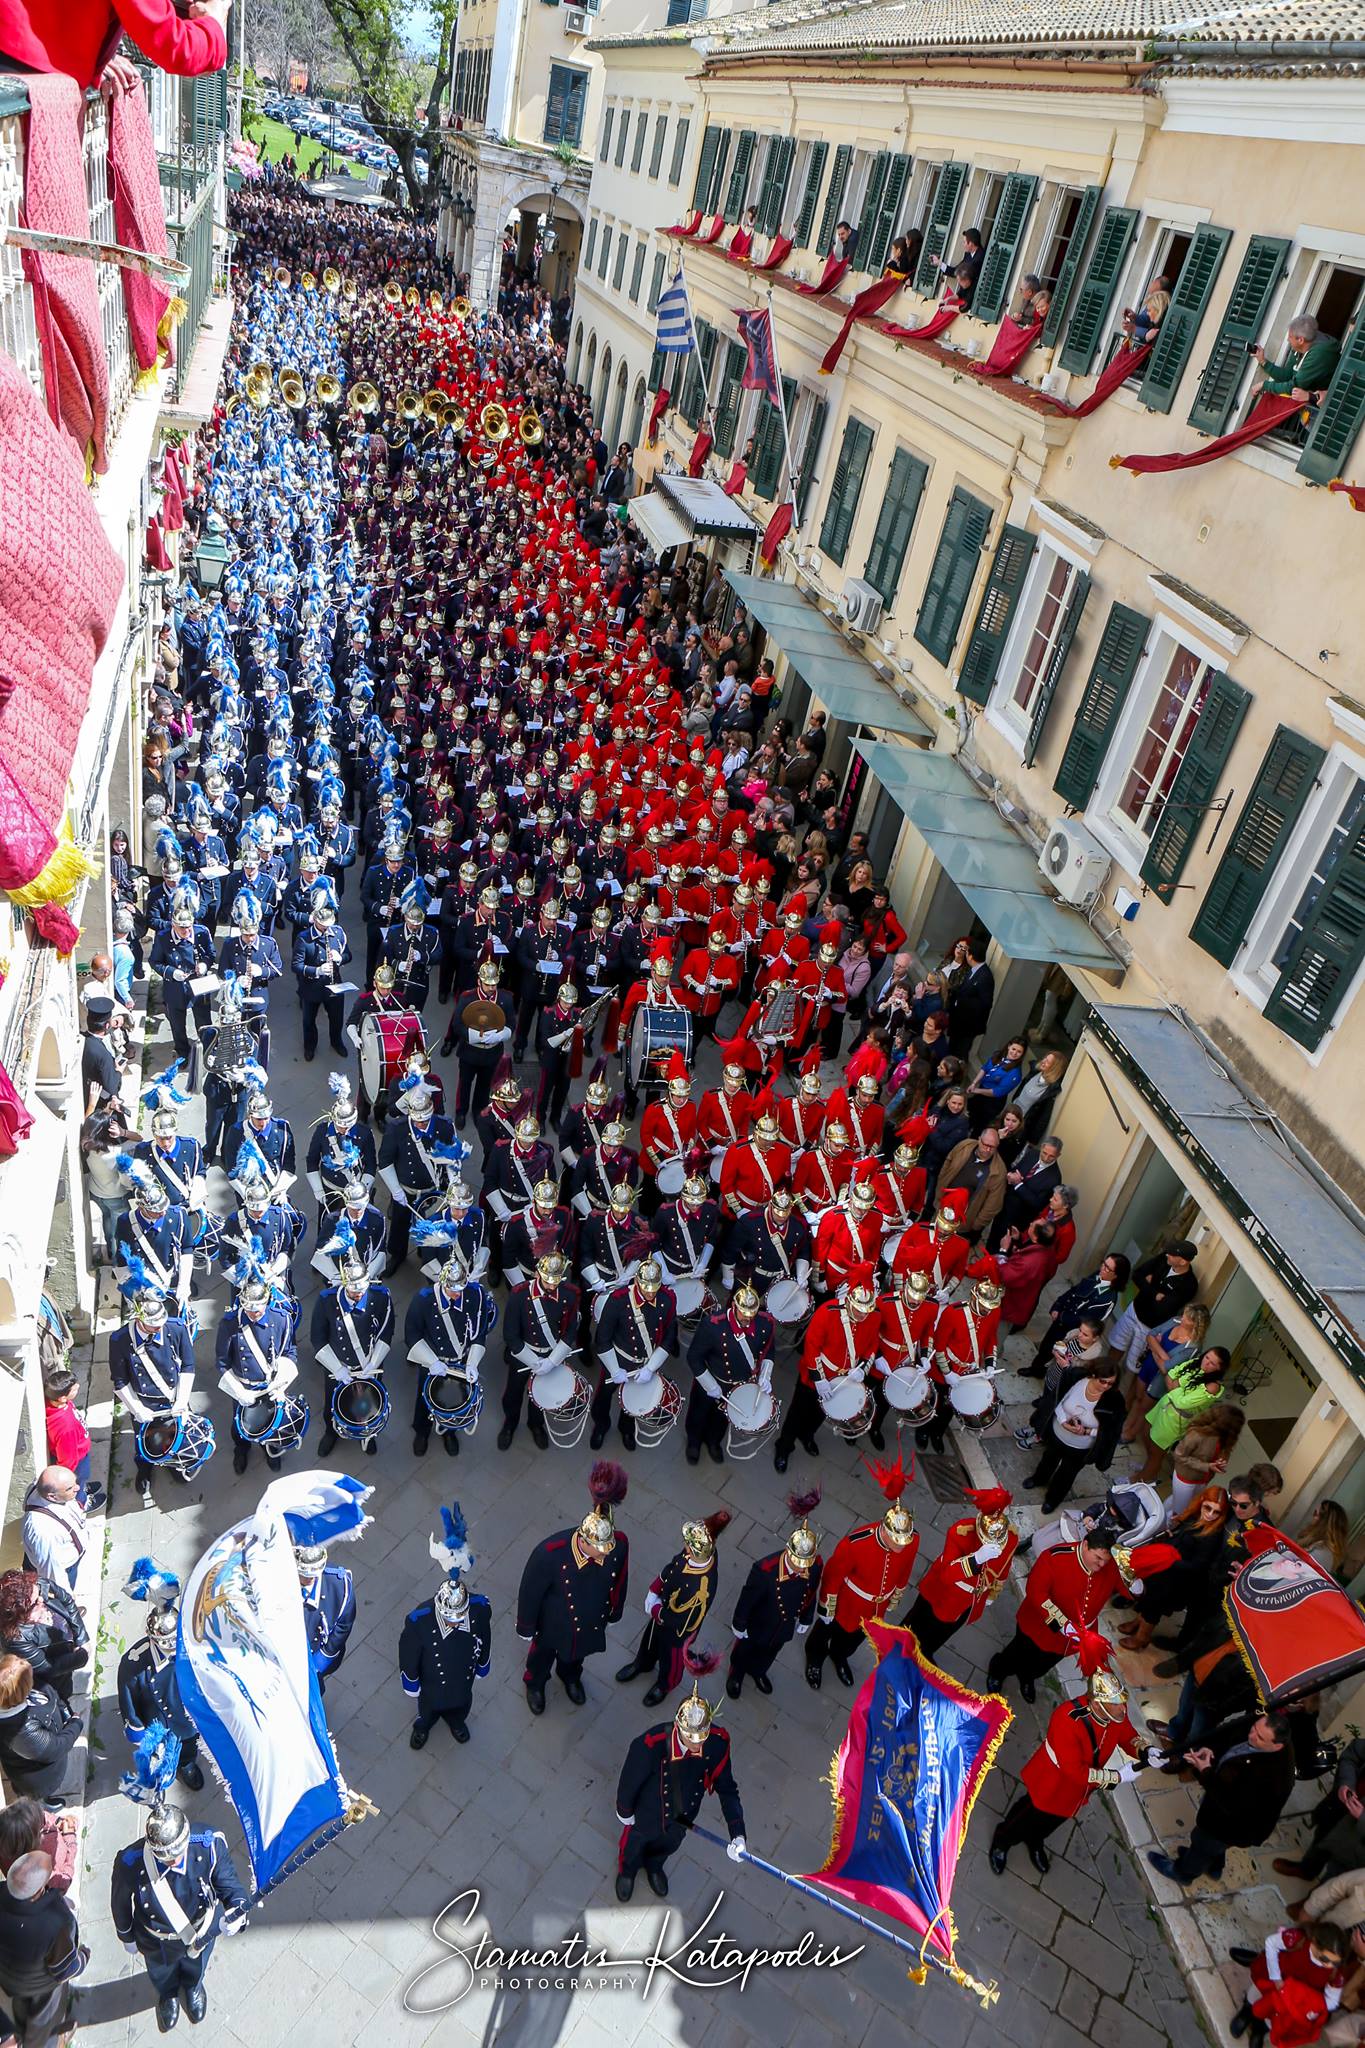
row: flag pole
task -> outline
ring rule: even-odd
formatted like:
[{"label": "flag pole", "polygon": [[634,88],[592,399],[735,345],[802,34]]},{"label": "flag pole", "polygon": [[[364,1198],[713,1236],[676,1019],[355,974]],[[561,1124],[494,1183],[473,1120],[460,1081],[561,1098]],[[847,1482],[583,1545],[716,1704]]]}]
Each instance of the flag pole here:
[{"label": "flag pole", "polygon": [[773,290],[770,284],[767,291],[769,319],[769,332],[772,346],[778,408],[782,427],[789,496],[792,507],[792,520],[791,533],[798,532],[801,523],[800,510],[797,500],[797,475],[793,455],[778,350],[776,325],[773,310]]},{"label": "flag pole", "polygon": [[[751,1864],[788,1886],[814,1899],[823,1906],[894,1946],[912,1958],[907,1974],[918,1984],[925,1982],[925,1964],[930,1963],[977,1996],[984,2010],[998,2001],[999,1991],[994,1979],[986,1985],[929,1949],[926,1942],[918,1945],[836,1899],[827,1891],[753,1853],[746,1847],[741,1853],[741,1861]],[[690,1832],[721,1848],[729,1848],[725,1838],[699,1822],[693,1822]]]}]

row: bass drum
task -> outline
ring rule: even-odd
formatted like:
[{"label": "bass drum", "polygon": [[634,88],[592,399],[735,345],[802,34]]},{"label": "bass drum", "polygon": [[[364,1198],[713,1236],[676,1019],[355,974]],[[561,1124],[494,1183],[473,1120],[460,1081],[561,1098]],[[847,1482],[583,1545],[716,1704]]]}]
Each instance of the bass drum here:
[{"label": "bass drum", "polygon": [[416,1013],[393,1012],[365,1015],[360,1026],[359,1066],[362,1084],[370,1103],[376,1102],[382,1093],[393,1088],[405,1073],[407,1060],[411,1053],[426,1049],[421,1019]]},{"label": "bass drum", "polygon": [[557,1448],[574,1449],[585,1432],[592,1397],[586,1379],[566,1364],[549,1368],[533,1375],[528,1389],[529,1397],[540,1412],[549,1439]]},{"label": "bass drum", "polygon": [[680,1053],[690,1069],[693,1055],[693,1029],[691,1013],[681,1007],[669,1006],[652,1007],[642,1004],[633,1018],[630,1045],[630,1077],[634,1087],[665,1086],[664,1071],[675,1050]]},{"label": "bass drum", "polygon": [[984,1373],[950,1377],[948,1383],[949,1400],[955,1418],[967,1429],[975,1433],[985,1432],[999,1419],[1001,1404],[992,1379]]},{"label": "bass drum", "polygon": [[885,1374],[883,1388],[888,1407],[896,1411],[899,1419],[912,1426],[922,1427],[932,1419],[937,1407],[937,1389],[928,1370],[921,1367],[900,1366]]},{"label": "bass drum", "polygon": [[775,1435],[780,1419],[780,1405],[771,1390],[754,1380],[733,1387],[723,1399],[728,1424],[725,1448],[731,1458],[738,1461],[750,1459]]},{"label": "bass drum", "polygon": [[620,1390],[622,1412],[634,1421],[638,1445],[644,1449],[661,1443],[677,1421],[681,1410],[681,1397],[678,1387],[660,1373],[652,1373],[637,1380],[629,1380]]}]

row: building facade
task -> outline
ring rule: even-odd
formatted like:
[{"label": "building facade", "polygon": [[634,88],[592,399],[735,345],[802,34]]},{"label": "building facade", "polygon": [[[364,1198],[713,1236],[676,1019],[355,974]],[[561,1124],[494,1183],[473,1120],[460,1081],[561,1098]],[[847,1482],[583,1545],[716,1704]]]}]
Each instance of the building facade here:
[{"label": "building facade", "polygon": [[[895,7],[734,18],[710,27],[694,91],[695,166],[675,218],[703,215],[702,233],[680,243],[700,348],[680,379],[655,358],[645,384],[676,383],[653,461],[685,466],[705,415],[717,479],[747,450],[746,499],[761,522],[793,495],[798,513],[770,586],[734,577],[785,676],[786,710],[826,705],[850,817],[867,829],[919,958],[929,967],[966,931],[989,932],[998,993],[992,1042],[1023,1026],[1070,1051],[1056,1125],[1080,1199],[1077,1272],[1112,1246],[1141,1257],[1178,1234],[1193,1237],[1214,1340],[1230,1347],[1255,1450],[1281,1466],[1286,1514],[1328,1492],[1365,1528],[1365,1321],[1360,1290],[1365,943],[1365,703],[1350,659],[1363,608],[1354,511],[1330,481],[1352,475],[1365,408],[1365,248],[1354,198],[1365,163],[1365,88],[1316,7],[1279,8],[1273,22],[1235,12],[1187,42],[1169,9],[1122,22],[1084,5],[1006,41],[991,11],[965,0],[924,20]],[[1338,365],[1279,432],[1201,467],[1134,477],[1113,458],[1194,451],[1246,422],[1260,374],[1252,346],[1283,362],[1290,320],[1308,313],[1340,344]],[[601,417],[605,336],[649,337],[616,259],[581,290],[572,333]],[[775,407],[742,387],[735,308],[772,306],[791,453]],[[1090,416],[1074,417],[1160,277],[1170,296],[1149,356]],[[1027,274],[1052,294],[1036,343],[1010,377],[978,375]],[[985,243],[971,305],[932,345],[884,331],[926,324],[969,228]],[[909,279],[877,316],[858,321],[831,375],[821,369],[854,294],[879,276],[897,235],[914,235]],[[771,274],[728,259],[725,248],[747,207],[757,209],[755,260],[782,234],[793,254]],[[858,229],[850,271],[833,296],[810,296],[841,220]],[[604,49],[606,100],[631,90],[647,50],[626,38]],[[609,219],[614,190],[595,176],[591,208]]]}]

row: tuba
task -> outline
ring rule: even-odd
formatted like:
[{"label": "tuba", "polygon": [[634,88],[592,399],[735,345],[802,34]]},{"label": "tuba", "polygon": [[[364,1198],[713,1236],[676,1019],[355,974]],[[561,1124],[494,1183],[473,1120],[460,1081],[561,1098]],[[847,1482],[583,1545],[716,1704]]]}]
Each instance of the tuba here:
[{"label": "tuba", "polygon": [[428,419],[437,424],[442,423],[445,406],[445,393],[438,387],[433,387],[427,391],[422,400],[423,411]]},{"label": "tuba", "polygon": [[386,303],[391,307],[396,307],[402,302],[402,289],[394,280],[390,279],[383,285],[383,295]]},{"label": "tuba", "polygon": [[306,293],[315,293],[317,289],[317,277],[311,270],[306,270],[301,274],[300,281],[301,289]]},{"label": "tuba", "polygon": [[435,314],[441,314],[444,309],[444,301],[443,296],[439,291],[433,290],[428,293],[427,304],[429,309]]},{"label": "tuba", "polygon": [[497,402],[490,402],[484,406],[480,416],[480,429],[485,439],[496,445],[506,439],[510,431],[510,421],[505,407]]},{"label": "tuba", "polygon": [[467,423],[467,416],[463,407],[452,403],[443,407],[441,424],[454,430],[457,436],[463,436]]},{"label": "tuba", "polygon": [[355,387],[350,396],[349,405],[351,409],[365,416],[371,415],[378,412],[381,403],[380,394],[376,386],[368,380],[364,380]]},{"label": "tuba", "polygon": [[348,276],[343,282],[341,288],[341,294],[344,304],[353,305],[357,302],[359,295],[359,289],[355,279]]},{"label": "tuba", "polygon": [[450,309],[451,313],[458,319],[463,321],[468,318],[472,311],[472,302],[467,296],[459,295],[452,299]]},{"label": "tuba", "polygon": [[423,414],[425,402],[422,395],[414,389],[407,389],[400,394],[398,402],[399,417],[410,423],[420,418]]},{"label": "tuba", "polygon": [[313,395],[315,403],[321,407],[329,407],[337,403],[341,396],[342,387],[336,376],[329,372],[323,372],[317,378],[314,385]]},{"label": "tuba", "polygon": [[283,402],[292,410],[301,410],[307,404],[307,391],[302,377],[295,368],[283,371],[279,381],[279,394]]},{"label": "tuba", "polygon": [[269,407],[272,397],[272,379],[270,369],[263,364],[256,364],[248,373],[244,389],[246,398],[255,411],[263,411]]},{"label": "tuba", "polygon": [[342,281],[340,272],[334,266],[327,266],[324,270],[322,276],[322,284],[328,295],[334,297],[340,292]]},{"label": "tuba", "polygon": [[403,296],[405,305],[410,308],[415,307],[420,304],[421,295],[416,285],[410,285]]},{"label": "tuba", "polygon": [[522,445],[527,448],[534,448],[540,446],[544,439],[544,430],[536,412],[532,409],[522,413],[519,424],[519,435]]}]

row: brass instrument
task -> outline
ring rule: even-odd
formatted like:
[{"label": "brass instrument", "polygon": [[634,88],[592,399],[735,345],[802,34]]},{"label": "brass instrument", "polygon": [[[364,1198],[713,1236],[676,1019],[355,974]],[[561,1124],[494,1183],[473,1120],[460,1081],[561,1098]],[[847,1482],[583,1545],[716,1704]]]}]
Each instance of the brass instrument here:
[{"label": "brass instrument", "polygon": [[253,410],[263,411],[269,407],[272,399],[272,380],[270,371],[264,364],[257,364],[249,371],[245,382],[244,393]]},{"label": "brass instrument", "polygon": [[467,424],[466,410],[457,404],[449,404],[444,407],[441,422],[443,426],[452,428],[457,435],[464,436]]},{"label": "brass instrument", "polygon": [[457,318],[461,320],[467,319],[472,311],[472,302],[467,296],[459,295],[452,299],[450,309],[451,313]]},{"label": "brass instrument", "polygon": [[420,293],[415,285],[408,287],[404,295],[404,302],[410,309],[420,304]]},{"label": "brass instrument", "polygon": [[381,404],[380,394],[376,386],[368,380],[364,380],[355,387],[350,395],[349,403],[350,409],[367,416],[378,412]]},{"label": "brass instrument", "polygon": [[522,445],[528,448],[539,447],[544,441],[544,429],[534,410],[527,410],[521,415],[519,426],[519,434]]},{"label": "brass instrument", "polygon": [[797,1001],[796,989],[785,985],[773,993],[759,1021],[758,1038],[776,1043],[788,1043],[794,1035]]},{"label": "brass instrument", "polygon": [[443,296],[439,291],[433,290],[428,294],[427,305],[433,313],[440,314],[444,309],[444,301]]},{"label": "brass instrument", "polygon": [[341,294],[344,304],[353,305],[357,302],[359,295],[359,289],[355,280],[348,276],[343,282],[341,288]]},{"label": "brass instrument", "polygon": [[300,283],[301,289],[307,293],[314,293],[317,289],[317,278],[313,272],[306,270],[301,274]]},{"label": "brass instrument", "polygon": [[433,387],[427,391],[422,400],[423,411],[428,419],[435,423],[441,423],[445,407],[445,393],[437,387]]},{"label": "brass instrument", "polygon": [[510,423],[506,408],[497,402],[489,402],[483,409],[480,415],[480,429],[485,439],[496,445],[506,439],[510,431]]},{"label": "brass instrument", "polygon": [[398,402],[399,416],[406,421],[414,421],[422,416],[424,409],[424,398],[414,389],[407,389],[400,394]]},{"label": "brass instrument", "polygon": [[301,410],[307,404],[307,391],[302,376],[295,370],[285,370],[281,375],[279,385],[279,394],[284,403],[292,410]]},{"label": "brass instrument", "polygon": [[334,266],[327,266],[322,275],[322,284],[329,296],[336,296],[341,288],[342,281],[340,272]]},{"label": "brass instrument", "polygon": [[316,380],[314,387],[314,400],[319,406],[328,407],[337,403],[342,394],[342,387],[336,376],[329,372],[322,372]]},{"label": "brass instrument", "polygon": [[278,265],[274,274],[274,281],[283,286],[288,287],[292,281],[291,273],[288,267],[284,265]]},{"label": "brass instrument", "polygon": [[394,280],[390,279],[383,285],[383,296],[388,305],[395,307],[401,303],[402,297],[402,289]]}]

